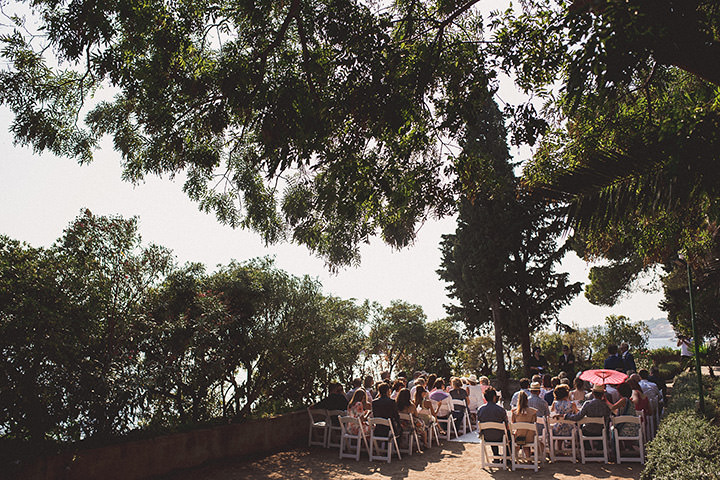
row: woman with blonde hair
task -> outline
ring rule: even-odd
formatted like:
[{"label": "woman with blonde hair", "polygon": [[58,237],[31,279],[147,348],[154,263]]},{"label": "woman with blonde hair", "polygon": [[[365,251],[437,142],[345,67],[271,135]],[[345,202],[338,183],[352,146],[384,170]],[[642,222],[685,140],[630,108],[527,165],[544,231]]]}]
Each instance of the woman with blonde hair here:
[{"label": "woman with blonde hair", "polygon": [[[525,422],[535,424],[537,420],[537,409],[528,406],[528,397],[526,392],[521,391],[518,396],[518,401],[516,406],[512,411],[511,416],[511,420],[513,423],[520,422]],[[526,457],[530,457],[530,448],[523,445],[533,442],[536,434],[536,429],[530,430],[520,429],[515,432],[516,443],[522,446]]]}]

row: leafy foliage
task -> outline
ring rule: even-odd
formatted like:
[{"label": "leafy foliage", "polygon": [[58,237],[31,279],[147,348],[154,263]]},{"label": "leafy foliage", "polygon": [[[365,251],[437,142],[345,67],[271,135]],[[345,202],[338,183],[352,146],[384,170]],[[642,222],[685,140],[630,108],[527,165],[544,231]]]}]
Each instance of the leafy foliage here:
[{"label": "leafy foliage", "polygon": [[693,373],[685,373],[675,377],[671,402],[667,408],[670,414],[663,419],[656,437],[648,446],[646,466],[641,475],[641,479],[666,478],[676,479],[685,478],[717,478],[720,470],[720,445],[717,440],[720,429],[718,425],[720,410],[720,386],[717,381],[704,377],[706,416],[702,416],[696,413],[697,390],[697,376]]},{"label": "leafy foliage", "polygon": [[[138,182],[146,175],[185,174],[184,191],[205,211],[214,212],[221,223],[258,230],[269,243],[287,239],[306,245],[334,266],[358,261],[358,245],[377,232],[395,248],[411,243],[417,221],[451,212],[457,191],[473,188],[472,159],[464,158],[462,167],[455,168],[461,149],[451,148],[468,140],[462,112],[469,98],[492,94],[492,75],[485,73],[482,49],[482,20],[470,9],[476,2],[426,2],[404,1],[382,6],[353,0],[266,2],[241,1],[147,2],[143,4],[34,1],[30,3],[43,37],[30,32],[34,23],[13,15],[14,24],[1,39],[7,68],[0,72],[0,102],[13,110],[15,137],[22,143],[89,162],[101,136],[109,135],[123,158],[124,178]],[[112,100],[90,101],[93,93],[107,86],[116,94]],[[65,68],[54,67],[58,59]]]},{"label": "leafy foliage", "polygon": [[631,322],[630,319],[622,315],[611,315],[605,318],[605,325],[593,327],[591,334],[593,348],[600,354],[595,359],[602,363],[607,352],[607,346],[613,344],[618,346],[623,342],[627,342],[631,350],[635,352],[645,349],[650,335],[650,330],[644,322]]}]

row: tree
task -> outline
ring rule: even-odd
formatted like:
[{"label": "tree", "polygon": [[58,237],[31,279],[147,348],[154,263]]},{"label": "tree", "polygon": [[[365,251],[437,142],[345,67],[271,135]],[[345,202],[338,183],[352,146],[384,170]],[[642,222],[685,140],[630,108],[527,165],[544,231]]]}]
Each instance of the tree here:
[{"label": "tree", "polygon": [[368,339],[370,351],[379,356],[385,367],[391,374],[397,365],[418,365],[418,355],[427,341],[426,318],[421,306],[411,304],[398,300],[394,300],[389,307],[383,308],[376,306],[376,312],[370,327],[370,331]]},{"label": "tree", "polygon": [[611,315],[605,318],[605,325],[593,327],[591,334],[592,338],[593,346],[597,352],[605,353],[609,344],[619,345],[623,342],[627,342],[630,348],[636,351],[646,348],[650,330],[644,322],[631,322],[629,318],[622,316]]},{"label": "tree", "polygon": [[477,375],[491,376],[495,371],[495,358],[494,339],[488,336],[477,336],[468,339],[463,343],[457,354],[458,371],[475,373]]},{"label": "tree", "polygon": [[3,390],[4,427],[11,436],[38,444],[44,440],[68,441],[91,437],[104,439],[130,429],[143,402],[139,378],[137,341],[142,330],[144,297],[174,265],[169,251],[157,246],[143,246],[137,231],[137,220],[96,216],[86,210],[65,229],[64,236],[48,249],[32,249],[3,237],[0,268],[2,286],[0,318],[2,334],[3,372],[8,388]]},{"label": "tree", "polygon": [[[458,183],[471,184],[475,180],[455,171],[453,145],[466,133],[452,116],[467,92],[489,90],[481,47],[480,20],[471,10],[476,1],[440,3],[402,1],[376,8],[353,0],[326,1],[254,2],[225,0],[218,2],[172,3],[153,1],[138,5],[43,1],[30,2],[44,36],[34,35],[21,15],[9,17],[14,25],[3,36],[5,68],[0,74],[0,101],[14,112],[13,132],[18,142],[89,163],[101,137],[108,134],[123,157],[124,177],[135,182],[150,174],[186,174],[184,190],[205,211],[214,212],[222,223],[256,229],[269,243],[287,238],[305,245],[335,266],[358,261],[358,244],[376,233],[396,248],[412,242],[416,221],[451,211]],[[107,85],[116,93],[114,99],[93,103],[91,96]]]},{"label": "tree", "polygon": [[424,370],[435,373],[445,378],[449,378],[453,372],[460,374],[461,372],[456,369],[455,360],[459,349],[461,345],[461,338],[460,333],[453,322],[448,319],[440,319],[426,324],[426,332],[424,340],[420,344],[416,356],[415,361],[413,365],[407,365],[403,367],[406,371]]}]

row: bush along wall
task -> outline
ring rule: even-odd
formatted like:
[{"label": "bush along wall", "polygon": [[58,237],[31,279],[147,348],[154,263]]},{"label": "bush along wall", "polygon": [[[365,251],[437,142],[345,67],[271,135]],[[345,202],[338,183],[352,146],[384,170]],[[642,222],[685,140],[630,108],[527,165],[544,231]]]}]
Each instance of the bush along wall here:
[{"label": "bush along wall", "polygon": [[705,414],[700,414],[697,410],[697,380],[695,374],[685,373],[676,376],[671,401],[667,408],[668,415],[662,420],[657,436],[648,444],[646,466],[641,476],[643,480],[659,479],[668,480],[685,480],[700,479],[707,480],[720,479],[720,382],[704,378],[703,382],[705,389]]}]

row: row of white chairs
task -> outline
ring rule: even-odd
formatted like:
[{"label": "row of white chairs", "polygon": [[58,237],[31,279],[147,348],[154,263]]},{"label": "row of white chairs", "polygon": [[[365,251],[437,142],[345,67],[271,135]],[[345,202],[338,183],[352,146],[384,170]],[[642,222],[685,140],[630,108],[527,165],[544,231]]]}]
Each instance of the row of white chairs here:
[{"label": "row of white chairs", "polygon": [[[400,442],[390,422],[385,419],[372,417],[368,419],[370,435],[365,435],[360,418],[347,416],[345,411],[316,409],[308,408],[310,423],[308,438],[308,446],[340,447],[340,458],[354,458],[359,461],[361,449],[367,450],[371,460],[382,459],[390,462],[394,451],[399,458],[402,453],[410,455],[415,451],[422,453],[419,437],[415,429],[403,430]],[[431,447],[433,443],[440,444],[440,428],[444,429],[443,439],[449,439],[458,434],[453,415],[451,414],[444,418],[430,417],[431,421],[426,426],[426,440],[425,447]],[[461,432],[471,431],[473,427],[466,408],[463,412]],[[378,425],[389,426],[389,435],[377,436],[375,430]],[[447,410],[451,412],[460,401],[449,400],[442,402]],[[413,421],[409,413],[399,413],[400,419],[412,425]],[[333,417],[338,420],[333,423]],[[357,431],[356,435],[350,432]]]},{"label": "row of white chairs", "polygon": [[[538,471],[541,459],[547,453],[552,462],[563,461],[577,462],[578,456],[583,464],[589,461],[609,463],[608,434],[604,419],[587,417],[577,422],[560,418],[545,418],[539,417],[537,423],[517,422],[508,424],[509,432],[502,423],[490,422],[478,423],[478,431],[490,429],[503,431],[502,440],[495,442],[486,441],[481,433],[481,466],[506,468],[509,460],[513,470],[520,468],[531,468]],[[628,462],[639,462],[644,465],[644,449],[645,445],[643,423],[641,416],[617,416],[611,418],[611,430],[614,439],[617,463]],[[520,444],[517,440],[517,430],[536,430],[533,442]],[[626,423],[639,425],[637,436],[620,436],[619,426]],[[582,427],[591,424],[598,424],[603,432],[600,436],[589,436],[584,434]],[[532,463],[520,463],[518,453],[524,447],[532,451]],[[554,433],[554,425],[570,425],[570,433],[566,435],[558,435]],[[623,450],[621,442],[628,444],[637,443],[638,449],[637,455],[625,455],[635,453],[628,449]],[[494,447],[498,448],[498,454],[488,453],[487,447]]]}]

